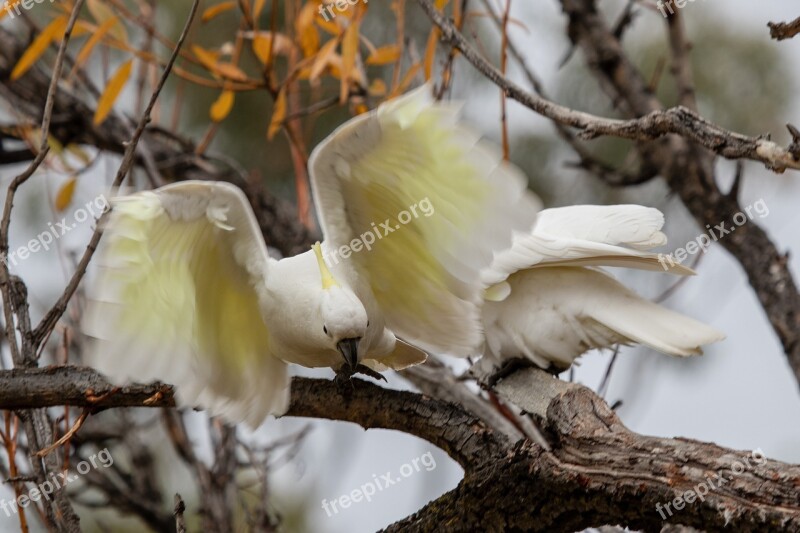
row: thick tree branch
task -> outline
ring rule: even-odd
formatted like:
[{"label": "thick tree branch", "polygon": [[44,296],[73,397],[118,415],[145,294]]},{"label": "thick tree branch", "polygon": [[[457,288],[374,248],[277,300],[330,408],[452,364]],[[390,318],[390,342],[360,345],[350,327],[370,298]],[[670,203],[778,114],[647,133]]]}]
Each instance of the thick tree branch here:
[{"label": "thick tree branch", "polygon": [[[800,480],[800,466],[789,465],[755,456],[688,439],[666,439],[637,435],[628,430],[606,403],[586,387],[561,381],[539,370],[529,369],[512,375],[497,386],[497,394],[534,415],[551,439],[552,454],[527,442],[517,444],[507,455],[476,469],[468,469],[459,486],[413,515],[389,527],[386,531],[434,531],[444,523],[457,530],[570,532],[605,524],[619,524],[645,531],[661,531],[666,522],[693,526],[706,531],[797,531],[800,527],[800,502],[796,496]],[[674,502],[679,497],[688,501],[677,509]],[[723,483],[715,476],[723,476],[727,481]]]},{"label": "thick tree branch", "polygon": [[[302,378],[293,379],[291,406],[288,415],[354,422],[365,428],[393,429],[415,435],[445,450],[465,468],[465,477],[459,487],[388,530],[392,531],[429,531],[447,524],[460,530],[481,526],[481,530],[523,529],[535,531],[567,531],[619,522],[631,527],[657,532],[664,523],[655,504],[665,505],[713,480],[714,485],[703,497],[679,510],[663,511],[668,521],[710,530],[763,531],[796,531],[800,526],[800,503],[797,499],[797,488],[800,484],[800,467],[760,458],[757,463],[751,455],[688,439],[665,439],[637,435],[626,428],[604,401],[585,387],[560,381],[539,370],[528,369],[510,376],[495,388],[503,400],[516,404],[536,418],[554,449],[549,453],[525,440],[513,443],[458,406],[409,392],[389,390],[355,379],[352,392],[344,398],[332,381]],[[0,409],[40,408],[67,404],[101,409],[111,407],[162,407],[175,405],[171,386],[160,384],[114,387],[92,369],[76,367],[0,370]],[[737,461],[748,466],[739,472]],[[721,484],[716,476],[723,476],[728,480]]]},{"label": "thick tree branch", "polygon": [[[412,393],[381,388],[371,383],[354,378],[352,392],[343,396],[332,381],[319,379],[293,378],[291,407],[285,416],[299,416],[353,422],[365,428],[393,429],[417,436],[438,446],[464,465],[479,463],[483,457],[497,453],[508,444],[506,437],[495,433],[478,418],[455,405]],[[0,370],[0,409],[40,408],[67,405],[100,409],[115,407],[173,407],[175,403],[173,386],[157,383],[146,385],[136,384],[117,388],[90,367],[53,366],[44,368]]]}]

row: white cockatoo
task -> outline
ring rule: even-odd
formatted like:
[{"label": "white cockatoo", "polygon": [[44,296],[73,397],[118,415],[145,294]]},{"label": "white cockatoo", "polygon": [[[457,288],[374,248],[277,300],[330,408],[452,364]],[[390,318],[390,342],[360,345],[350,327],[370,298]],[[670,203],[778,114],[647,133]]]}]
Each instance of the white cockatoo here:
[{"label": "white cockatoo", "polygon": [[270,258],[249,203],[241,190],[227,183],[185,182],[114,199],[106,227],[82,328],[93,339],[86,361],[117,383],[158,380],[175,384],[178,405],[202,407],[229,420],[259,425],[268,414],[282,414],[288,409],[288,362],[308,367],[331,367],[347,375],[402,368],[425,360],[425,350],[464,356],[476,353],[483,340],[480,309],[484,289],[479,273],[491,264],[494,252],[510,247],[513,230],[530,231],[537,211],[536,199],[526,191],[526,177],[459,121],[457,105],[433,102],[428,84],[344,124],[314,150],[308,165],[324,243],[302,254],[279,260]]},{"label": "white cockatoo", "polygon": [[656,209],[635,205],[614,205],[610,206],[580,206],[546,209],[540,212],[532,232],[515,234],[512,247],[498,254],[491,267],[481,274],[486,288],[483,316],[485,335],[484,355],[478,367],[482,372],[497,376],[506,364],[517,359],[527,360],[544,369],[562,370],[568,368],[578,356],[593,348],[605,348],[615,344],[641,344],[670,355],[684,356],[701,354],[701,346],[721,340],[725,336],[711,327],[646,300],[628,289],[599,267],[623,267],[688,275],[694,272],[669,257],[645,251],[666,244],[666,236],[660,231],[664,222],[663,214]]}]

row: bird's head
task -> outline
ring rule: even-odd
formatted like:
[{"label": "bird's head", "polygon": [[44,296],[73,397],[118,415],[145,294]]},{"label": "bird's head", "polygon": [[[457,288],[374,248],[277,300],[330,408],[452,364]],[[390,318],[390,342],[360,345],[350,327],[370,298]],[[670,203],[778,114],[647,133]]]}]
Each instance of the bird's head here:
[{"label": "bird's head", "polygon": [[362,339],[366,334],[369,323],[366,311],[362,303],[353,291],[337,282],[326,265],[319,242],[313,246],[320,270],[322,285],[321,311],[323,333],[330,340],[331,344],[342,356],[345,362],[351,369],[355,369],[360,360],[359,348]]}]

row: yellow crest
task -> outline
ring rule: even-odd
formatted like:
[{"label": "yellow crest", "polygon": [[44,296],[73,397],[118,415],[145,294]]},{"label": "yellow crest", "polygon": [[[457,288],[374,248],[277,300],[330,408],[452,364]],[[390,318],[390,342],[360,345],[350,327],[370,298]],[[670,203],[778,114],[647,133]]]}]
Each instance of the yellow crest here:
[{"label": "yellow crest", "polygon": [[315,253],[320,271],[322,282],[322,286],[325,291],[332,287],[336,287],[340,286],[338,282],[333,277],[325,262],[322,252],[320,242],[316,242],[312,247]]}]

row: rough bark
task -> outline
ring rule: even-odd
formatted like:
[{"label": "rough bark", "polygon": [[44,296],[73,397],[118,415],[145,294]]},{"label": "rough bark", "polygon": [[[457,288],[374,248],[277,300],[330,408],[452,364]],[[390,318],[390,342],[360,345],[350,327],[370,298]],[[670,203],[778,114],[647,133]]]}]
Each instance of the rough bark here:
[{"label": "rough bark", "polygon": [[[694,440],[649,437],[630,432],[602,399],[585,387],[563,382],[538,369],[525,369],[499,382],[494,391],[507,402],[517,405],[536,419],[553,449],[549,452],[525,439],[515,441],[494,430],[461,407],[415,393],[390,390],[357,379],[345,395],[329,380],[294,378],[289,415],[353,422],[365,428],[394,429],[418,436],[443,449],[466,470],[459,486],[413,515],[389,527],[387,531],[483,530],[488,531],[520,530],[566,532],[615,522],[646,531],[659,531],[665,524],[655,505],[663,506],[703,484],[714,483],[703,499],[664,513],[668,522],[713,531],[800,531],[800,467],[763,458]],[[59,405],[74,405],[99,409],[111,407],[162,407],[175,405],[170,385],[159,384],[113,387],[93,370],[76,366],[0,371],[0,409],[40,408]],[[747,465],[740,473],[736,464]]]}]

